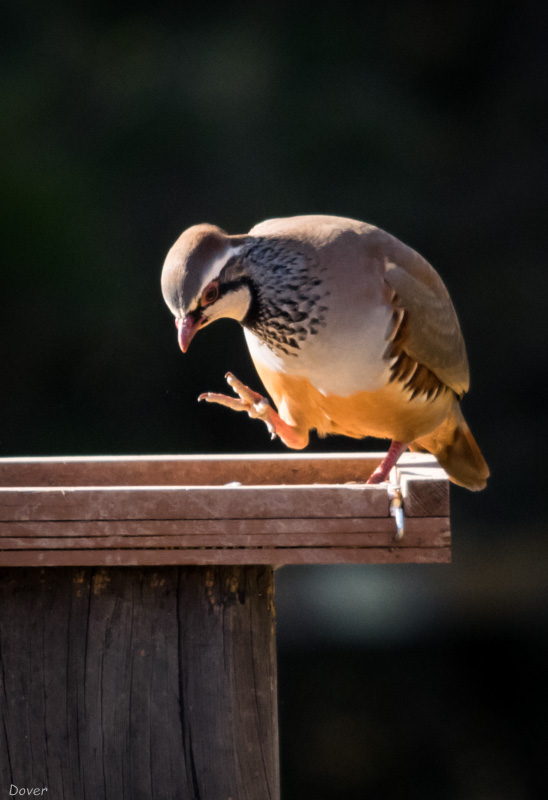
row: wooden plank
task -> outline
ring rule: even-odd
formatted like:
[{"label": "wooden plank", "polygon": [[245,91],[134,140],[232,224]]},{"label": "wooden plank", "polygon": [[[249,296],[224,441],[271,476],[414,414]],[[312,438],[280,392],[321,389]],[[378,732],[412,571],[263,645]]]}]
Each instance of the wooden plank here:
[{"label": "wooden plank", "polygon": [[431,455],[420,453],[407,453],[405,460],[400,461],[393,472],[392,479],[401,486],[404,505],[404,512],[406,517],[450,516],[450,497],[448,476]]},{"label": "wooden plank", "polygon": [[345,454],[313,454],[307,455],[288,453],[273,455],[152,456],[51,457],[47,458],[0,458],[0,486],[8,487],[23,486],[52,486],[195,485],[221,485],[236,481],[246,485],[337,484],[353,481],[365,482],[379,463],[383,453]]},{"label": "wooden plank", "polygon": [[6,567],[105,566],[137,566],[235,564],[260,564],[267,565],[355,563],[361,564],[416,563],[447,563],[451,561],[451,547],[419,548],[406,548],[398,546],[390,548],[386,547],[355,548],[351,547],[297,548],[182,549],[142,550],[129,549],[117,550],[73,550],[53,551],[39,550],[35,551],[21,550],[0,552],[1,565]]},{"label": "wooden plank", "polygon": [[2,682],[2,724],[0,728],[0,782],[7,798],[10,782],[22,787],[47,787],[48,798],[231,798],[279,798],[273,573],[271,567],[235,567],[100,569],[4,569],[0,571],[0,674]]},{"label": "wooden plank", "polygon": [[[255,531],[241,532],[242,525],[215,533],[193,530],[189,534],[177,531],[177,523],[172,521],[170,532],[163,529],[164,523],[101,523],[88,522],[0,523],[0,551],[18,549],[77,549],[194,547],[237,547],[378,546],[390,546],[394,544],[395,524],[391,518],[363,520],[349,520],[347,526],[340,520],[265,520],[263,524],[255,520],[230,520],[225,522],[252,523]],[[450,543],[449,521],[445,518],[430,518],[426,520],[410,519],[404,538],[397,545],[403,547],[427,547],[446,546]],[[262,526],[266,523],[276,523],[277,531],[271,533]],[[156,532],[152,533],[149,528],[151,524],[155,526]],[[194,524],[208,523],[212,521],[198,521]],[[112,524],[116,526],[114,531],[108,529]],[[308,524],[296,526],[295,522]],[[18,535],[20,527],[24,535]],[[100,524],[100,531],[94,530]],[[346,526],[355,530],[345,530]]]},{"label": "wooden plank", "polygon": [[[395,540],[393,532],[379,536],[374,534],[313,534],[235,535],[228,537],[217,535],[200,537],[198,546],[219,549],[231,547],[246,548],[269,547],[335,547],[339,546],[354,547],[391,546]],[[188,536],[124,537],[82,537],[6,538],[1,541],[0,551],[49,549],[54,550],[87,549],[115,549],[188,548],[197,546],[196,537]],[[448,532],[435,537],[403,537],[401,547],[442,547],[447,545]]]},{"label": "wooden plank", "polygon": [[388,515],[388,499],[386,491],[375,486],[347,485],[341,486],[305,486],[283,487],[278,486],[204,487],[116,487],[16,488],[0,488],[0,520],[157,519],[181,519],[298,517],[375,517]]},{"label": "wooden plank", "polygon": [[[395,530],[395,523],[392,517],[351,518],[319,518],[312,518],[169,520],[102,520],[70,521],[0,521],[0,548],[3,537],[55,537],[160,536],[186,536],[201,537],[205,535],[220,535],[225,536],[240,535],[285,534],[298,535],[312,533],[336,534],[341,533],[353,534],[366,532],[392,535]],[[449,519],[444,517],[431,517],[423,519],[409,518],[406,532],[410,535],[431,535],[449,529]]]},{"label": "wooden plank", "polygon": [[[284,563],[396,563],[400,561],[447,561],[450,557],[448,478],[432,456],[413,452],[403,456],[390,479],[403,487],[406,535],[394,545],[395,522],[389,515],[389,500],[385,485],[367,487],[354,479],[366,480],[382,454],[249,456],[190,456],[0,459],[0,477],[5,485],[0,490],[0,564],[71,565],[205,564]],[[319,482],[302,484],[303,479]],[[325,484],[327,478],[339,483]],[[228,479],[236,484],[222,485]]]},{"label": "wooden plank", "polygon": [[[245,567],[181,570],[178,587],[179,653],[182,701],[180,711],[185,729],[183,739],[188,753],[187,762],[193,764],[194,792],[189,796],[194,800],[256,799],[280,800],[277,724],[277,675],[275,641],[274,581],[272,567]],[[180,790],[163,797],[186,798],[187,794]]]},{"label": "wooden plank", "polygon": [[[0,522],[0,541],[3,536],[32,537],[45,536],[70,536],[157,536],[189,535],[193,536],[247,534],[300,534],[312,532],[323,533],[394,533],[395,523],[392,517],[340,518],[317,517],[311,518],[230,519],[166,520],[124,520],[6,521]],[[426,535],[448,528],[449,520],[445,517],[410,518],[406,529],[409,533],[422,532]]]}]

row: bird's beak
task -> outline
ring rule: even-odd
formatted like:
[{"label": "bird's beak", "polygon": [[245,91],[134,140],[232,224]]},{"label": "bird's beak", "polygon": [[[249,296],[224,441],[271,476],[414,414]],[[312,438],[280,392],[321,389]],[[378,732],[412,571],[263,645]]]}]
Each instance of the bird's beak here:
[{"label": "bird's beak", "polygon": [[202,325],[204,321],[204,317],[196,317],[190,314],[182,318],[175,319],[178,332],[178,342],[183,354],[187,351],[191,341],[198,330]]}]

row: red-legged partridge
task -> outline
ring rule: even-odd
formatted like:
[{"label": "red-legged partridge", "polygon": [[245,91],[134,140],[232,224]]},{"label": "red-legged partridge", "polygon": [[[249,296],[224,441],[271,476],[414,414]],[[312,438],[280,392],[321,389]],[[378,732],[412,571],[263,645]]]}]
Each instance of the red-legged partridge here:
[{"label": "red-legged partridge", "polygon": [[289,448],[305,448],[312,428],[320,435],[339,434],[357,438],[371,436],[392,439],[388,454],[369,481],[382,482],[405,448],[433,453],[455,483],[476,491],[485,487],[489,470],[461,413],[459,401],[469,387],[469,371],[465,347],[455,310],[444,284],[434,269],[416,252],[382,230],[360,221],[320,215],[268,220],[255,226],[248,234],[230,236],[214,225],[195,225],[184,232],[169,251],[162,273],[162,293],[177,322],[179,344],[184,353],[197,331],[219,318],[230,317],[241,323],[256,370],[279,411],[229,373],[227,379],[237,396],[206,393],[199,397],[263,419],[272,435],[277,435]]}]

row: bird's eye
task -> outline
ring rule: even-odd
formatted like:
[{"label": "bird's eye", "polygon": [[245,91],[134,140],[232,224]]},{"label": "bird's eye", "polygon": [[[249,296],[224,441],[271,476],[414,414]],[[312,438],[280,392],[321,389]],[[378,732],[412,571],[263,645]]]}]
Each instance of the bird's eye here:
[{"label": "bird's eye", "polygon": [[202,294],[201,301],[201,305],[204,306],[208,305],[216,301],[219,295],[219,287],[217,281],[212,281],[205,289]]}]

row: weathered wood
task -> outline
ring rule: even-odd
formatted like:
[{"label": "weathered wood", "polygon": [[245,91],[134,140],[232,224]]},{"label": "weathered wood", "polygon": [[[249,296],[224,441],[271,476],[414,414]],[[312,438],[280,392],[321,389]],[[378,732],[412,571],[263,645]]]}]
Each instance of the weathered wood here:
[{"label": "weathered wood", "polygon": [[[394,533],[394,521],[390,516],[369,518],[293,518],[174,520],[138,520],[6,521],[0,522],[0,546],[5,537],[88,537],[133,536],[164,537],[181,536],[200,537],[218,535],[223,536],[223,544],[229,544],[233,535],[292,535],[296,536],[322,534],[353,534],[366,533],[390,538]],[[406,526],[407,542],[400,542],[404,546],[422,533],[430,544],[432,535],[449,533],[449,520],[445,517],[428,517],[423,519],[411,518]]]},{"label": "weathered wood", "polygon": [[247,518],[298,517],[319,517],[388,516],[388,495],[374,486],[354,485],[344,486],[298,486],[182,487],[148,486],[85,488],[78,487],[0,488],[0,520],[169,519],[181,519],[238,518],[245,514]]},{"label": "weathered wood", "polygon": [[[0,550],[23,549],[119,548],[186,547],[255,547],[328,546],[390,546],[394,544],[394,523],[390,517],[382,518],[342,520],[337,519],[206,520],[160,521],[104,521],[0,522]],[[445,546],[449,544],[450,533],[447,518],[411,518],[408,522],[405,536],[400,542],[400,547]]]},{"label": "weathered wood", "polygon": [[376,453],[353,456],[291,456],[0,459],[0,566],[0,644],[0,695],[3,699],[3,724],[0,728],[0,778],[6,795],[10,785],[48,788],[50,798],[160,798],[164,800],[279,800],[272,564],[443,563],[451,560],[447,477],[427,455],[406,455],[391,475],[403,490],[406,532],[397,544],[387,487],[363,485],[382,457]]},{"label": "weathered wood", "polygon": [[348,482],[365,482],[382,459],[382,454],[369,453],[357,454],[316,454],[306,455],[289,453],[280,455],[150,456],[123,456],[12,458],[0,459],[0,486],[105,486],[158,485],[212,486],[235,482],[250,485],[301,484],[340,484]]},{"label": "weathered wood", "polygon": [[7,798],[10,783],[22,787],[47,787],[49,798],[73,799],[150,798],[154,800],[275,800],[279,799],[276,702],[276,675],[272,569],[268,567],[167,567],[151,569],[0,569],[0,693],[3,705],[3,723],[0,727],[0,790]]},{"label": "weathered wood", "polygon": [[404,503],[405,515],[409,517],[418,517],[449,516],[449,482],[444,471],[431,456],[421,453],[408,453],[396,467],[395,480],[401,486]]},{"label": "weathered wood", "polygon": [[[364,547],[392,546],[394,542],[394,527],[390,520],[382,520],[386,529],[374,532],[314,532],[296,533],[292,532],[243,534],[235,533],[191,535],[141,535],[133,536],[126,532],[122,535],[94,536],[4,536],[0,527],[0,546],[2,550],[19,549],[64,549],[147,548],[190,548],[198,546],[219,548],[228,547],[276,547],[341,546]],[[440,531],[441,524],[439,518],[428,518],[435,523],[430,525],[432,532],[426,537],[423,523],[414,519],[401,543],[401,547],[446,546],[449,542],[449,531]],[[9,523],[14,529],[19,523]],[[58,528],[61,523],[52,523]]]},{"label": "weathered wood", "polygon": [[[0,474],[6,485],[0,488],[0,565],[83,565],[266,563],[278,564],[305,563],[307,551],[310,563],[371,563],[376,556],[381,562],[449,560],[448,478],[430,455],[406,454],[391,475],[392,481],[402,483],[407,534],[395,545],[395,526],[386,485],[367,486],[363,482],[381,457],[371,454],[332,457],[291,455],[281,456],[72,458],[64,459],[0,459]],[[165,483],[185,478],[187,485]],[[339,484],[325,483],[336,478]],[[229,478],[242,480],[224,483]]]},{"label": "weathered wood", "polygon": [[231,548],[138,549],[38,550],[13,550],[2,552],[2,566],[29,566],[42,567],[65,566],[124,566],[157,565],[258,564],[269,564],[277,566],[292,564],[334,564],[353,563],[357,564],[392,563],[450,563],[452,549],[448,546],[424,547],[401,547],[399,543],[389,547],[297,547],[255,548],[251,547]]}]

